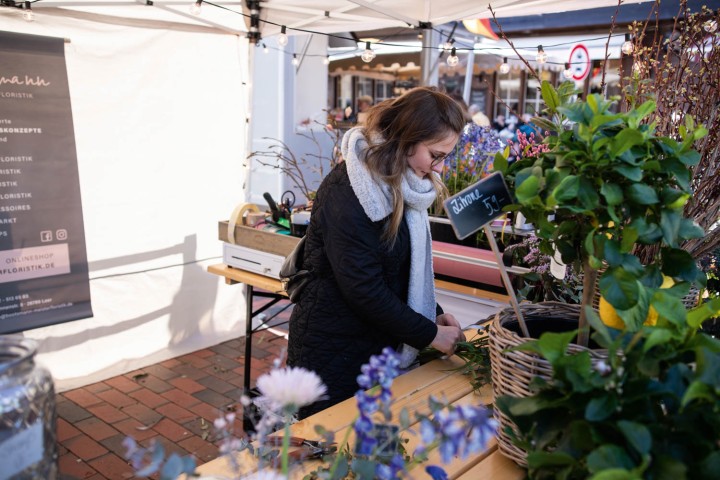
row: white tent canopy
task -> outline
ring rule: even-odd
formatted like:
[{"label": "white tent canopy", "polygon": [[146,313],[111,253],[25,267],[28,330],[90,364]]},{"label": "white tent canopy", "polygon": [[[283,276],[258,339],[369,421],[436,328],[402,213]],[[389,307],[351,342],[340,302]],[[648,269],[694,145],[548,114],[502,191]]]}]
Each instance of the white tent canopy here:
[{"label": "white tent canopy", "polygon": [[[612,6],[618,5],[616,0],[489,0],[485,2],[474,0],[268,0],[259,2],[260,33],[263,38],[279,34],[281,26],[286,26],[288,34],[315,32],[330,34],[340,32],[359,31],[391,27],[420,27],[424,24],[438,25],[457,20],[475,18],[488,18],[492,16],[489,5],[499,18],[553,13]],[[32,4],[35,11],[46,10],[54,15],[77,16],[83,14],[113,17],[115,21],[151,20],[193,26],[203,25],[241,35],[249,30],[250,11],[247,6],[248,2],[240,0],[218,0],[202,6],[201,14],[196,16],[190,13],[191,0],[41,0]],[[650,0],[625,0],[624,4],[638,3]]]}]

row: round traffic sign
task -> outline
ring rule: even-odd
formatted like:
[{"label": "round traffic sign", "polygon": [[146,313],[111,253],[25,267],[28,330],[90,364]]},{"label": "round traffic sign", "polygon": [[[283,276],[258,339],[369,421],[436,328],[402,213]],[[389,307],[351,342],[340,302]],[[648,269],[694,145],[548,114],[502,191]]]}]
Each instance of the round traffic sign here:
[{"label": "round traffic sign", "polygon": [[588,76],[591,66],[590,56],[587,48],[582,44],[576,44],[571,50],[569,59],[570,69],[572,73],[572,78],[576,81],[582,81]]}]

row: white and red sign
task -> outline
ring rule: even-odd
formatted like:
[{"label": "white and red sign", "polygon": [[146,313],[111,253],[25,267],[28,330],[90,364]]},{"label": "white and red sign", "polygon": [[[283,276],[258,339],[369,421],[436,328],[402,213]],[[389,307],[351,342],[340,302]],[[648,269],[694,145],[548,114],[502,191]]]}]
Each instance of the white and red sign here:
[{"label": "white and red sign", "polygon": [[588,49],[582,44],[576,44],[571,50],[569,60],[569,65],[572,72],[572,79],[576,81],[581,81],[585,79],[590,72],[591,66],[591,61]]}]

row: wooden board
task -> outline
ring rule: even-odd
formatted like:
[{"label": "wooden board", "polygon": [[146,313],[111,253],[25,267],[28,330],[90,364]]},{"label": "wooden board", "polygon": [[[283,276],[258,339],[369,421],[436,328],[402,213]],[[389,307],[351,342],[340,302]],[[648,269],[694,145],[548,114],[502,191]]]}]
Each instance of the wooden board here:
[{"label": "wooden board", "polygon": [[[270,232],[244,226],[240,225],[235,225],[235,243],[238,245],[258,250],[264,252],[285,256],[289,254],[300,240],[299,238]],[[228,242],[228,221],[220,221],[218,224],[218,237],[221,241]]]}]

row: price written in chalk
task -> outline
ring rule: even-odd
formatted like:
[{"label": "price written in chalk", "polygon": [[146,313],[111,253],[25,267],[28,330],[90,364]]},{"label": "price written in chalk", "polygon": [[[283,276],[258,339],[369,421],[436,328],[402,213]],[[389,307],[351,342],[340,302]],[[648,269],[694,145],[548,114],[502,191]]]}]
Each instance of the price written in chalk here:
[{"label": "price written in chalk", "polygon": [[512,203],[512,197],[500,172],[497,172],[470,186],[444,201],[444,207],[457,237],[463,239],[475,232],[492,220],[502,215],[502,208]]}]

